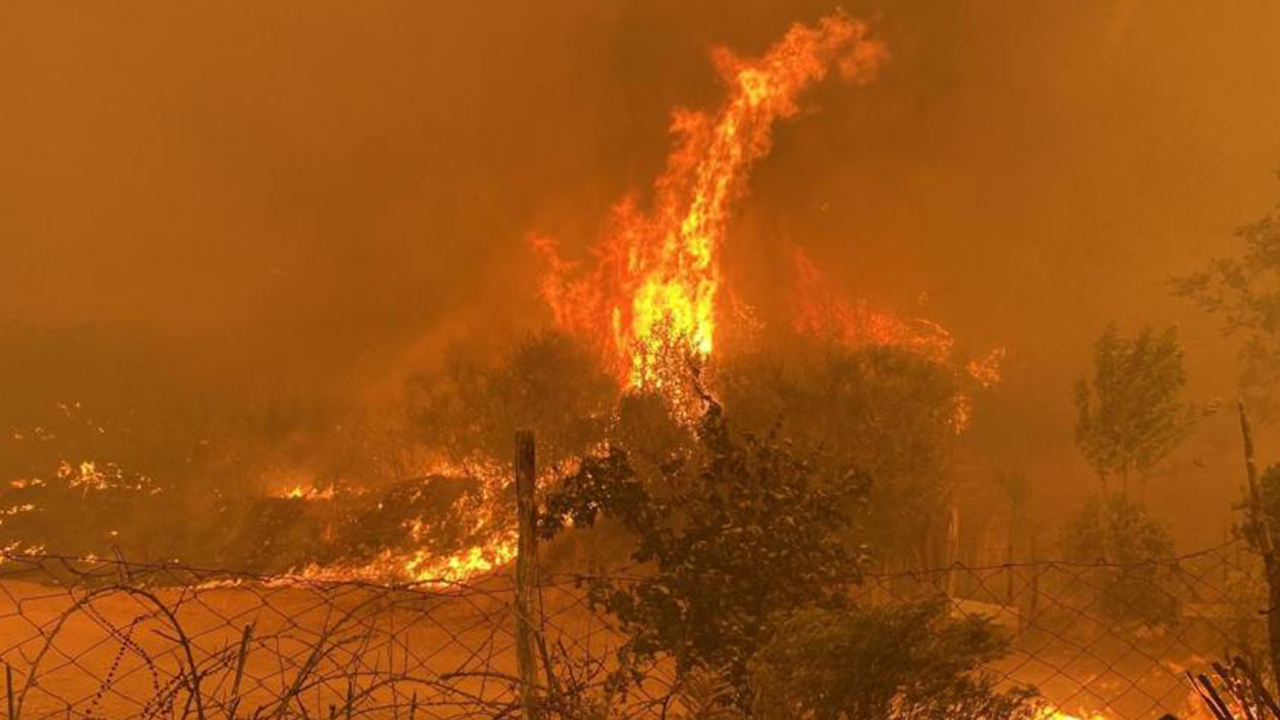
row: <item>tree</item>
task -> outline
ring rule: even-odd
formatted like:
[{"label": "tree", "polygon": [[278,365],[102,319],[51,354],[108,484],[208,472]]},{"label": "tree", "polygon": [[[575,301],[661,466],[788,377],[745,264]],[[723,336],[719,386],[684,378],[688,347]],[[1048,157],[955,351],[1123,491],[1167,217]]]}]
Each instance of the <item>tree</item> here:
[{"label": "tree", "polygon": [[698,444],[693,455],[672,457],[655,475],[639,475],[624,450],[612,448],[603,455],[583,458],[580,468],[549,494],[540,524],[543,536],[550,537],[568,527],[586,528],[607,516],[634,537],[633,560],[646,568],[637,580],[596,577],[587,582],[591,603],[615,616],[629,639],[621,654],[625,668],[663,656],[670,658],[682,677],[702,668],[722,673],[734,688],[734,700],[745,709],[751,698],[748,664],[773,621],[800,607],[839,607],[847,602],[847,588],[858,580],[865,553],[843,541],[842,532],[857,520],[848,511],[867,495],[866,479],[853,473],[838,474],[774,436],[739,435],[731,431],[720,407],[711,401],[697,429]]},{"label": "tree", "polygon": [[1242,368],[1241,384],[1253,407],[1275,410],[1269,396],[1280,380],[1280,202],[1272,211],[1257,221],[1239,228],[1235,233],[1244,246],[1242,254],[1236,257],[1214,258],[1201,270],[1173,279],[1175,294],[1191,299],[1207,312],[1221,317],[1223,334],[1241,337],[1243,341],[1239,351]]},{"label": "tree", "polygon": [[945,601],[939,600],[883,608],[803,609],[782,623],[752,662],[757,716],[765,720],[807,718],[818,720],[941,720],[981,718],[985,720],[1029,720],[1037,715],[1034,689],[1016,686],[998,693],[996,676],[981,670],[982,665],[1003,655],[1009,643],[982,618],[949,619]]},{"label": "tree", "polygon": [[1183,440],[1195,420],[1195,410],[1178,399],[1186,383],[1182,350],[1173,327],[1158,333],[1146,327],[1133,338],[1123,338],[1112,323],[1096,343],[1092,378],[1081,376],[1076,387],[1077,421],[1074,435],[1077,446],[1102,480],[1104,496],[1109,493],[1108,480],[1116,475],[1120,477],[1124,494],[1128,494],[1130,477],[1135,474],[1142,480],[1144,495],[1147,474]]}]

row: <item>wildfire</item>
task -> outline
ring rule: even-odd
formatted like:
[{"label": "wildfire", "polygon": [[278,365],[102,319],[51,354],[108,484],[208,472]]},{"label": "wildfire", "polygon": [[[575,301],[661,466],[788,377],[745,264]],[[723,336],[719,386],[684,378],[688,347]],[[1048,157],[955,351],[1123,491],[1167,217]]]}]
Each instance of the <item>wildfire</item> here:
[{"label": "wildfire", "polygon": [[[548,265],[539,287],[559,328],[588,338],[624,389],[657,391],[683,417],[694,404],[686,368],[710,359],[717,343],[717,322],[733,314],[720,307],[722,291],[721,259],[733,204],[742,195],[752,165],[769,152],[775,123],[797,115],[799,94],[834,70],[847,82],[868,82],[887,56],[884,45],[868,37],[867,26],[839,12],[811,26],[795,25],[760,57],[746,59],[719,48],[712,55],[726,92],[721,105],[710,111],[675,110],[672,117],[673,149],[646,202],[629,196],[614,206],[593,249],[595,263],[588,268],[562,258],[554,241],[537,235],[530,241]],[[387,550],[360,567],[308,567],[300,574],[310,579],[372,577],[445,585],[488,573],[513,560],[517,543],[510,521],[495,510],[509,472],[493,463],[463,468],[464,474],[481,478],[483,491],[457,510],[471,523],[471,544],[451,553]],[[793,321],[798,332],[833,332],[841,343],[903,345],[937,362],[953,363],[953,339],[945,329],[928,321],[900,317],[839,299],[828,290],[814,265],[801,254],[797,259],[801,303]],[[333,498],[313,486],[301,484],[278,488],[275,496],[308,500]],[[423,521],[409,521],[405,528],[416,544],[438,530]],[[971,366],[974,377],[998,378],[998,359]],[[957,399],[957,417],[966,422],[968,397]],[[460,469],[440,466],[431,472],[453,476]]]},{"label": "wildfire", "polygon": [[[834,292],[821,272],[801,249],[795,252],[796,292],[793,325],[798,333],[826,338],[848,347],[887,346],[904,348],[975,382],[980,388],[991,388],[1002,380],[1002,366],[1006,352],[1004,348],[995,348],[982,357],[962,363],[956,359],[954,338],[951,333],[937,323],[921,318],[906,317],[871,307],[865,302],[851,302]],[[963,432],[970,424],[973,400],[968,391],[961,391],[954,396],[950,424],[955,433]]]},{"label": "wildfire", "polygon": [[938,363],[947,363],[951,361],[955,343],[951,333],[937,323],[919,318],[907,318],[873,308],[864,302],[852,303],[834,292],[819,269],[802,250],[797,249],[795,255],[796,299],[793,323],[795,330],[802,334],[824,337],[851,347],[870,346],[896,346],[906,348]]},{"label": "wildfire", "polygon": [[412,557],[403,563],[404,570],[417,582],[428,584],[454,584],[498,569],[516,558],[518,543],[515,532],[505,530],[483,545],[471,547],[444,557],[434,557],[423,551],[416,551]]},{"label": "wildfire", "polygon": [[287,499],[316,500],[333,500],[336,493],[335,487],[331,486],[321,489],[311,485],[297,484],[296,485],[280,487],[270,491],[269,495],[276,498]]},{"label": "wildfire", "polygon": [[1078,715],[1071,714],[1052,707],[1048,707],[1043,709],[1035,720],[1109,720],[1106,716],[1099,714],[1082,713]]},{"label": "wildfire", "polygon": [[[476,477],[480,482],[480,492],[460,499],[452,512],[466,519],[472,543],[455,551],[442,553],[426,549],[400,550],[384,549],[373,559],[362,564],[312,565],[279,578],[282,583],[298,579],[328,581],[367,580],[380,582],[390,580],[437,587],[444,589],[497,570],[515,559],[518,544],[515,530],[508,517],[502,513],[502,490],[511,472],[499,463],[478,459],[463,463],[441,460],[424,469],[423,476],[458,477]],[[334,498],[333,488],[321,491],[300,486],[281,488],[274,493],[276,497],[312,500],[326,500]],[[425,543],[441,529],[419,518],[407,520],[403,528],[414,544]]]},{"label": "wildfire", "polygon": [[751,165],[769,152],[774,123],[796,115],[798,94],[826,76],[833,65],[846,81],[867,82],[887,55],[882,43],[867,38],[867,27],[839,12],[812,26],[796,25],[759,59],[741,59],[722,49],[713,54],[728,95],[716,112],[675,111],[671,129],[677,140],[664,172],[654,183],[651,207],[643,211],[634,197],[617,204],[595,249],[597,265],[584,275],[576,264],[562,260],[551,240],[537,236],[532,243],[548,261],[549,271],[541,283],[541,293],[552,309],[555,322],[563,329],[591,337],[625,387],[651,389],[677,400],[683,385],[679,372],[684,362],[705,360],[715,347],[717,302],[721,287],[720,255],[733,201],[741,194]]},{"label": "wildfire", "polygon": [[345,582],[355,580],[366,580],[379,583],[394,580],[423,586],[447,589],[497,570],[514,560],[517,552],[517,542],[514,532],[502,532],[486,543],[465,548],[455,553],[442,556],[436,556],[424,550],[418,550],[406,556],[385,549],[370,562],[359,566],[331,566],[311,565],[298,572],[277,577],[276,582],[287,583],[296,580]]}]

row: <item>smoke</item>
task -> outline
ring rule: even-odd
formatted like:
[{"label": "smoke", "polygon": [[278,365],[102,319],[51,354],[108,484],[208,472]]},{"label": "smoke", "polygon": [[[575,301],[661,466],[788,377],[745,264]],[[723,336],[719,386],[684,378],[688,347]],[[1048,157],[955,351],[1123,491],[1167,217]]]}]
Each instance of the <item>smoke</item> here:
[{"label": "smoke", "polygon": [[[122,8],[15,0],[0,8],[0,250],[0,348],[10,359],[0,396],[50,402],[113,379],[112,367],[130,366],[130,395],[148,393],[148,367],[164,368],[164,387],[300,388],[300,392],[359,395],[431,359],[462,338],[497,344],[549,319],[536,297],[537,263],[523,240],[534,229],[556,236],[570,255],[588,246],[616,198],[646,188],[663,167],[671,107],[713,107],[721,91],[707,48],[721,44],[744,56],[758,54],[794,21],[813,21],[833,8],[819,1],[560,0],[554,3],[285,2],[250,6],[141,0]],[[1276,193],[1271,171],[1280,158],[1280,97],[1274,91],[1276,4],[1259,0],[1223,7],[1207,0],[1174,3],[878,0],[847,5],[850,15],[866,18],[894,56],[875,82],[854,91],[832,81],[803,98],[803,115],[779,129],[728,234],[724,254],[741,296],[765,304],[782,282],[771,269],[782,248],[798,246],[852,295],[936,319],[977,348],[1009,347],[1008,385],[991,411],[1017,420],[988,426],[1004,462],[1072,478],[1080,465],[1054,470],[1070,453],[1069,386],[1107,320],[1182,324],[1198,393],[1229,392],[1231,352],[1193,310],[1167,297],[1166,278],[1231,247],[1231,228],[1262,213]],[[32,350],[32,328],[78,328],[104,340]]]}]

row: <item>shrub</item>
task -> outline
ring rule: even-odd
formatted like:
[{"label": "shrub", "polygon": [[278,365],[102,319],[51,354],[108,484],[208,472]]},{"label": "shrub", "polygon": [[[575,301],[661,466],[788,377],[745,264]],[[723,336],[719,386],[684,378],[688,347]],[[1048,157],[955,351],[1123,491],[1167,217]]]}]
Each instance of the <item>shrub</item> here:
[{"label": "shrub", "polygon": [[613,448],[601,456],[583,458],[580,468],[549,495],[541,532],[549,538],[568,526],[590,527],[603,517],[611,518],[635,539],[631,558],[648,568],[634,581],[599,576],[588,583],[592,604],[614,615],[629,638],[622,657],[630,664],[662,655],[673,659],[681,676],[700,667],[723,671],[742,706],[749,702],[748,664],[771,620],[799,606],[837,607],[845,603],[846,590],[857,578],[865,554],[841,540],[840,532],[855,520],[846,510],[867,491],[865,479],[851,475],[834,476],[820,471],[824,466],[774,438],[732,434],[718,406],[711,404],[698,429],[698,446],[692,456],[672,458],[654,477],[637,473],[625,451]]},{"label": "shrub", "polygon": [[955,719],[1022,720],[1036,716],[1035,690],[1024,686],[997,691],[997,680],[980,665],[1004,654],[1008,644],[984,618],[949,619],[945,601],[929,602],[881,608],[806,609],[796,613],[778,626],[751,664],[756,715],[765,720],[807,718],[818,720],[951,720]]}]

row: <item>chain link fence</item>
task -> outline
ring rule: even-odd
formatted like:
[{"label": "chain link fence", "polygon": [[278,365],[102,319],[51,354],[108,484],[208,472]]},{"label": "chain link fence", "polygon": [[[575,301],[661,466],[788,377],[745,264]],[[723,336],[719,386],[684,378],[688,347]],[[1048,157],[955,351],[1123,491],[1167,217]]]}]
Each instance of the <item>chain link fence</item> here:
[{"label": "chain link fence", "polygon": [[[497,718],[520,715],[521,696],[515,649],[515,577],[507,570],[466,582],[396,586],[210,571],[177,565],[16,554],[0,559],[0,649],[8,718]],[[1195,718],[1192,690],[1184,675],[1227,653],[1248,653],[1262,638],[1266,610],[1260,570],[1237,543],[1157,563],[1125,565],[1042,562],[867,575],[856,591],[864,603],[901,603],[946,595],[955,615],[980,615],[1006,629],[1013,641],[1011,653],[988,668],[1007,681],[1035,685],[1054,706],[1072,714],[1122,720],[1160,717],[1165,711]],[[612,692],[607,681],[622,637],[586,603],[579,575],[546,575],[539,579],[536,618],[539,694],[549,715],[563,717],[675,717],[671,693],[676,684],[661,665],[625,697]]]}]

